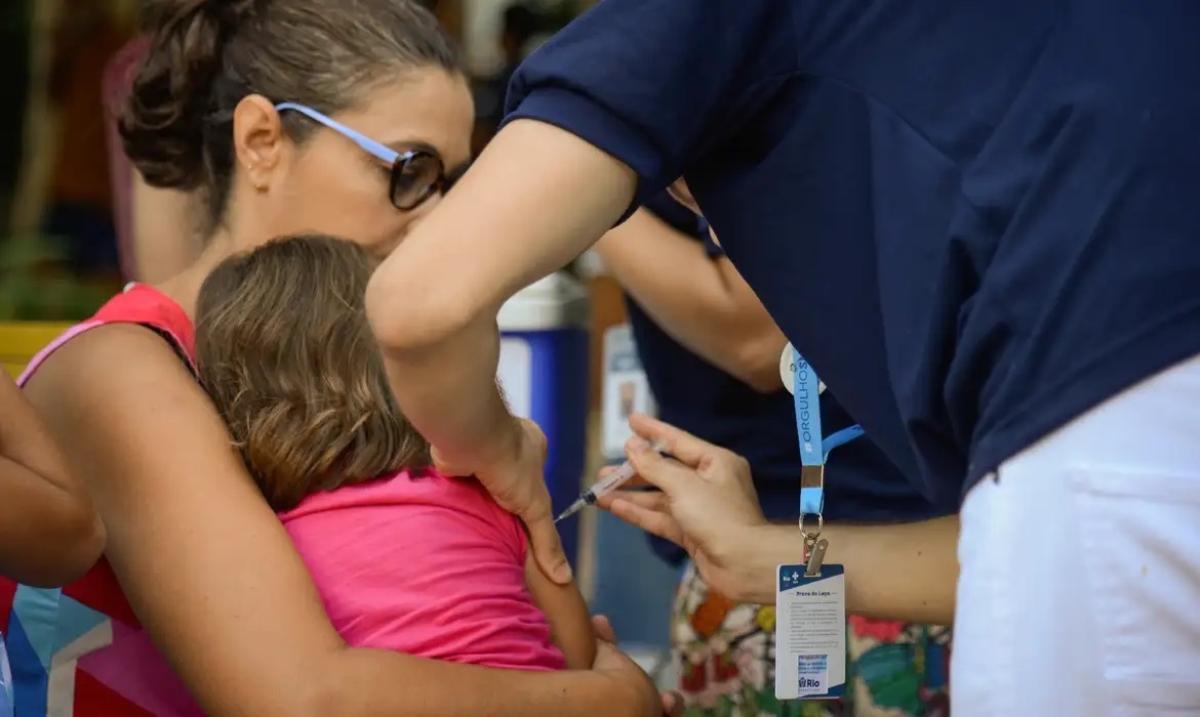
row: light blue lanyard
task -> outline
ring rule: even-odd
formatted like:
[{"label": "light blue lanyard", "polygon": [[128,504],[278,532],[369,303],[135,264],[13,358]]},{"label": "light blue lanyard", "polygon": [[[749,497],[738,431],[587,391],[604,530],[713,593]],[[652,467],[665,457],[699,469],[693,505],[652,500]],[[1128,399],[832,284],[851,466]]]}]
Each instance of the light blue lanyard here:
[{"label": "light blue lanyard", "polygon": [[[802,466],[819,466],[822,471],[831,451],[863,435],[864,431],[860,425],[854,425],[836,432],[827,438],[823,437],[819,401],[820,382],[811,365],[793,348],[794,402]],[[817,486],[802,486],[800,494],[800,515],[823,515],[824,483],[823,476]]]}]

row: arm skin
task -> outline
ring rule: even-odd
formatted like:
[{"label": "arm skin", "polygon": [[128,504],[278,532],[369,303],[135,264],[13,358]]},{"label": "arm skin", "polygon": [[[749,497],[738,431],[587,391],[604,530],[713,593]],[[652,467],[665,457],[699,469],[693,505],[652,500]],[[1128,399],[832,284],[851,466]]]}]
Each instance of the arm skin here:
[{"label": "arm skin", "polygon": [[621,285],[665,332],[692,352],[760,392],[766,393],[782,389],[778,361],[787,341],[747,283],[725,257],[710,258],[701,243],[691,240],[643,208],[622,224],[609,231],[594,247]]},{"label": "arm skin", "polygon": [[28,391],[72,464],[87,479],[98,508],[110,530],[106,555],[137,616],[207,714],[295,717],[391,715],[414,717],[532,717],[540,715],[645,714],[656,697],[621,670],[530,673],[443,663],[390,652],[348,648],[330,624],[315,589],[284,528],[258,492],[230,444],[231,438],[205,395],[168,346],[150,331],[131,324],[94,328],[61,349],[39,370]]},{"label": "arm skin", "polygon": [[442,453],[463,462],[486,465],[509,449],[513,434],[510,417],[495,384],[498,354],[496,313],[503,302],[529,283],[563,266],[584,251],[617,221],[632,199],[636,183],[633,171],[612,157],[566,131],[532,120],[517,120],[502,128],[467,174],[376,271],[365,299],[374,331],[381,344],[396,397],[408,420]]},{"label": "arm skin", "polygon": [[[850,613],[872,618],[944,625],[953,625],[958,568],[956,549],[959,530],[958,515],[912,523],[870,525],[858,524],[826,524],[821,535],[830,542],[825,562],[847,565],[847,609]],[[796,562],[803,548],[797,525],[765,525],[740,533],[732,543],[731,560],[740,567],[737,578],[744,591],[730,599],[761,604],[772,604],[775,599],[776,570],[778,565]]]},{"label": "arm skin", "polygon": [[568,669],[588,669],[596,658],[597,642],[589,611],[576,583],[561,585],[555,583],[545,576],[530,553],[527,560],[525,572],[527,586],[537,606],[546,615],[551,627],[553,643],[563,652]]},{"label": "arm skin", "polygon": [[104,547],[104,528],[84,487],[67,469],[66,463],[45,426],[10,377],[0,368],[0,574],[17,582],[37,587],[57,587],[81,577],[99,558]]}]

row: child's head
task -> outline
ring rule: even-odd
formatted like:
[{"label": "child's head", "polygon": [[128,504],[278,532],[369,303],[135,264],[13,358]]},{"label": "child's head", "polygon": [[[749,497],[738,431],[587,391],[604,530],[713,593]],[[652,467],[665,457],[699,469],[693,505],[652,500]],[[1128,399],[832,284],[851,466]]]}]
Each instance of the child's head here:
[{"label": "child's head", "polygon": [[254,479],[275,511],[290,510],[309,494],[374,479],[404,469],[418,469],[429,465],[429,445],[400,412],[389,387],[378,347],[367,322],[364,307],[365,288],[378,261],[355,243],[322,236],[300,236],[273,241],[251,252],[234,256],[221,263],[202,284],[196,312],[196,358],[201,381],[227,425]]}]

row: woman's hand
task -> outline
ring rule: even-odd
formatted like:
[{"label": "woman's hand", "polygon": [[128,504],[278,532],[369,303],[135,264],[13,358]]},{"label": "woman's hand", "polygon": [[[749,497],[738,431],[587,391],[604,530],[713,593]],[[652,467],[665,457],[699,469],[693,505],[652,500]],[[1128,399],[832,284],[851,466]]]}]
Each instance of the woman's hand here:
[{"label": "woman's hand", "polygon": [[432,455],[436,468],[445,475],[462,476],[474,475],[501,507],[521,518],[528,530],[535,560],[543,572],[557,584],[568,584],[572,578],[571,568],[563,550],[559,534],[554,524],[550,495],[544,478],[547,444],[546,437],[537,424],[530,420],[513,417],[506,440],[497,441],[498,448],[482,466],[463,463],[432,448]]},{"label": "woman's hand", "polygon": [[[701,440],[677,428],[642,415],[631,417],[630,425],[638,435],[627,444],[627,456],[643,480],[660,489],[661,493],[618,492],[603,498],[600,504],[622,519],[653,534],[675,542],[686,549],[707,583],[722,594],[732,597],[739,595],[750,580],[745,571],[755,547],[756,530],[769,526],[761,511],[746,461],[734,453]],[[662,456],[650,448],[650,442],[659,442],[674,460]]]},{"label": "woman's hand", "polygon": [[592,622],[597,640],[598,648],[593,666],[594,671],[609,674],[613,679],[625,684],[630,682],[641,683],[642,706],[636,714],[661,715],[676,717],[682,716],[684,705],[682,699],[676,693],[665,693],[660,696],[653,683],[640,667],[617,648],[615,634],[610,622],[605,616],[592,616]]}]

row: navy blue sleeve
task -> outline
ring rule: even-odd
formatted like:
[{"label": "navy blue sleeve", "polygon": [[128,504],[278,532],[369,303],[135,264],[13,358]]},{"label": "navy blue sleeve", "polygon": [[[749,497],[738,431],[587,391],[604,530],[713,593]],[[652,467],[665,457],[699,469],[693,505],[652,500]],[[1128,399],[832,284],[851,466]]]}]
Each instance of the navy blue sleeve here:
[{"label": "navy blue sleeve", "polygon": [[667,191],[662,191],[648,198],[642,207],[676,230],[701,242],[710,258],[724,257],[724,252],[711,238],[708,222],[674,200]]},{"label": "navy blue sleeve", "polygon": [[704,218],[699,218],[701,239],[710,258],[717,258],[726,256],[724,250],[713,240],[708,222]]},{"label": "navy blue sleeve", "polygon": [[635,204],[641,204],[684,173],[689,165],[730,135],[797,69],[796,28],[792,17],[796,0],[602,0],[540,47],[518,69],[508,90],[506,121],[525,117],[556,125],[580,137],[631,167],[641,179]]}]

